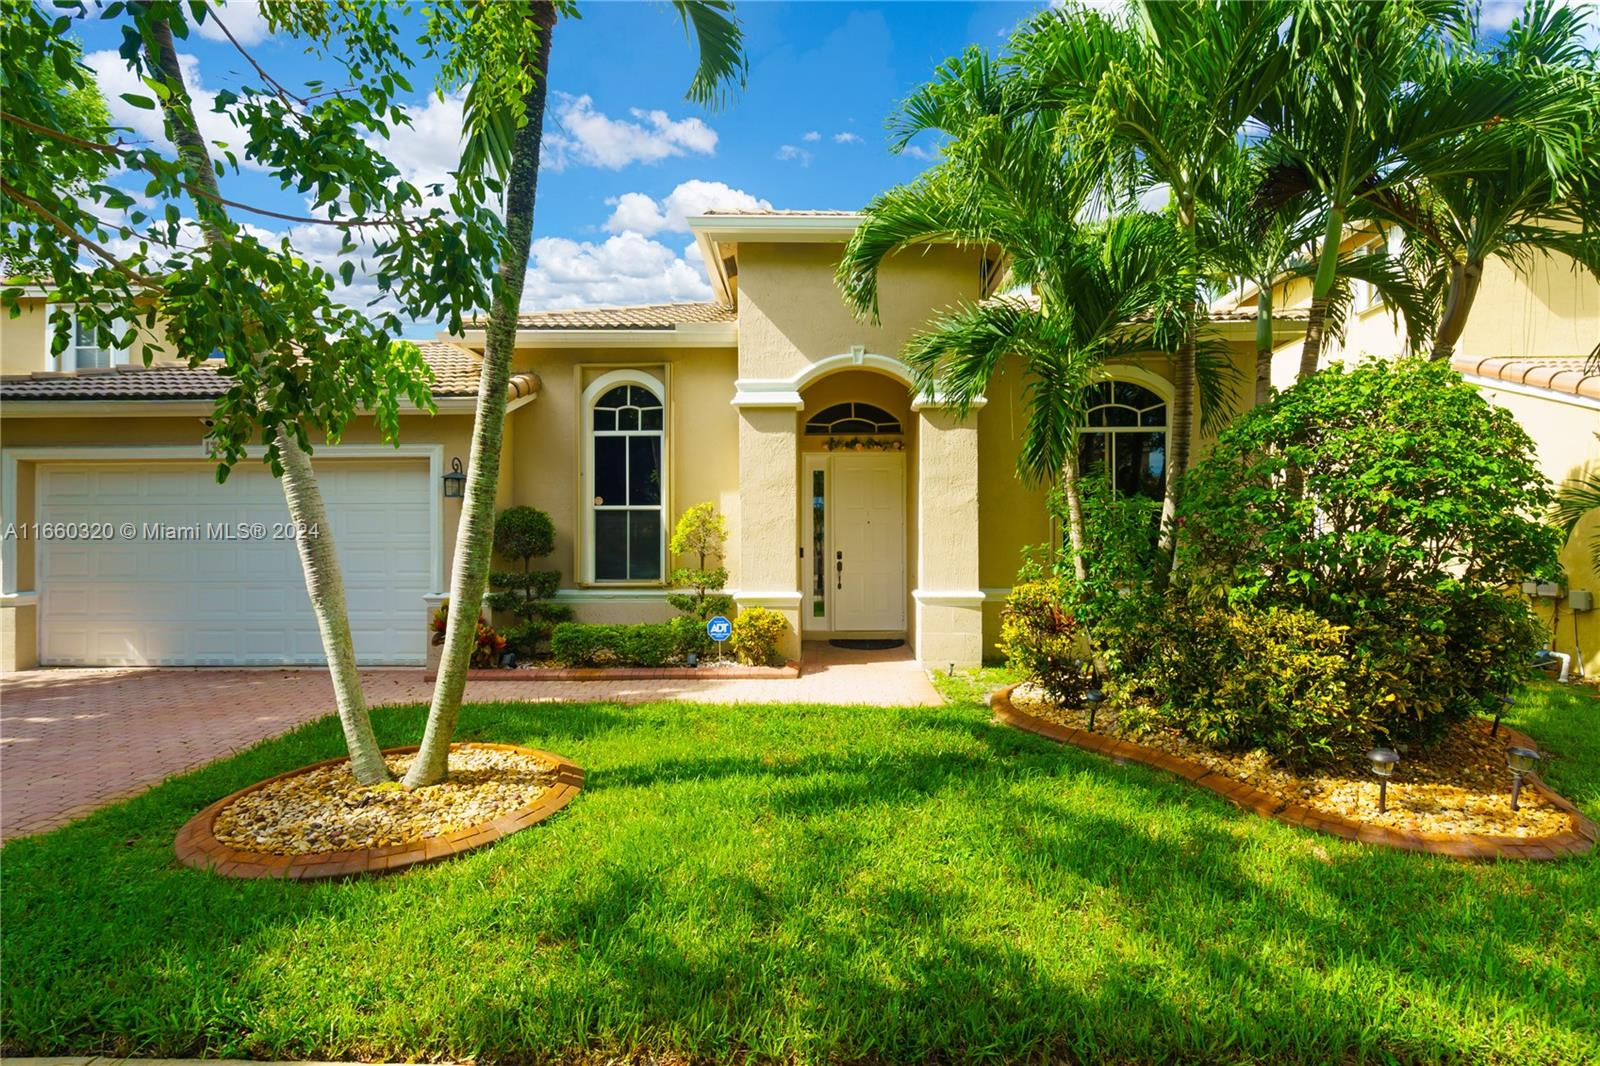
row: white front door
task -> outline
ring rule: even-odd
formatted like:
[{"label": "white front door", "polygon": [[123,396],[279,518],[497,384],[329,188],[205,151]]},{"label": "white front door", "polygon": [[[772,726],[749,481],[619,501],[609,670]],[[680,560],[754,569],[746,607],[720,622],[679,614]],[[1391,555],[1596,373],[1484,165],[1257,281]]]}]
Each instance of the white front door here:
[{"label": "white front door", "polygon": [[833,600],[831,622],[834,631],[896,631],[905,629],[905,545],[904,456],[899,454],[831,455],[832,483],[829,501],[832,528],[829,546],[828,569]]}]

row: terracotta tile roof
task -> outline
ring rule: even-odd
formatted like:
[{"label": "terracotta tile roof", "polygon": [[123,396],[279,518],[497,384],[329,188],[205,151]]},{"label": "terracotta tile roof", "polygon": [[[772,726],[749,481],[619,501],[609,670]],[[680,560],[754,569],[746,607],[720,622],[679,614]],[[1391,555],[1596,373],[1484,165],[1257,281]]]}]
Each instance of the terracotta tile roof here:
[{"label": "terracotta tile roof", "polygon": [[[7,402],[49,400],[62,401],[93,400],[199,400],[216,398],[226,392],[227,382],[212,366],[191,367],[179,364],[158,364],[150,366],[119,366],[113,368],[60,373],[38,373],[0,378],[0,399]],[[436,375],[433,392],[436,397],[475,396],[478,390],[480,360],[476,354],[457,345],[433,341],[418,342],[421,353]],[[512,400],[538,392],[539,380],[535,373],[513,375],[507,390]]]},{"label": "terracotta tile roof", "polygon": [[[628,306],[609,306],[527,312],[518,316],[518,328],[528,330],[644,329],[651,330],[671,330],[682,324],[731,323],[737,320],[736,311],[731,307],[717,302],[686,302]],[[467,329],[483,329],[487,322],[482,317],[466,321]]]},{"label": "terracotta tile roof", "polygon": [[1452,360],[1451,366],[1461,373],[1566,394],[1600,400],[1600,376],[1589,359],[1579,356],[1566,357],[1458,357]]},{"label": "terracotta tile roof", "polygon": [[[1215,322],[1255,322],[1257,314],[1256,309],[1224,310],[1210,308],[1207,315],[1209,320]],[[989,298],[990,301],[1011,301],[1020,303],[1031,308],[1038,309],[1040,301],[1037,294],[1022,292],[1007,292]],[[1303,310],[1274,310],[1273,321],[1304,322],[1308,320],[1307,312]],[[1152,321],[1152,315],[1141,315],[1135,321]]]},{"label": "terracotta tile roof", "polygon": [[770,209],[713,209],[705,211],[704,215],[719,216],[799,217],[857,217],[862,213],[858,210],[808,209]]}]

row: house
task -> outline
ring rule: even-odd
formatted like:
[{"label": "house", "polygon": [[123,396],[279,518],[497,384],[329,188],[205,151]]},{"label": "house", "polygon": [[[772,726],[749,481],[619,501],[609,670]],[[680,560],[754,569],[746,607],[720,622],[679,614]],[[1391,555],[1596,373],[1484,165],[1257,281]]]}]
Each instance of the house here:
[{"label": "house", "polygon": [[[971,666],[991,652],[1001,607],[1024,549],[1052,538],[1041,493],[1018,482],[1014,469],[1025,412],[1017,373],[1003,374],[967,418],[914,387],[896,353],[936,313],[992,294],[1001,273],[993,251],[929,244],[891,258],[881,280],[881,321],[866,324],[849,314],[834,285],[833,269],[860,216],[848,212],[713,213],[690,220],[715,293],[712,302],[528,313],[520,318],[498,504],[538,506],[554,518],[561,599],[584,621],[666,619],[667,537],[683,509],[710,500],[729,518],[728,567],[737,604],[779,610],[791,624],[782,652],[796,658],[803,640],[848,636],[905,637],[923,664]],[[318,662],[321,652],[278,487],[263,466],[244,464],[218,486],[199,442],[219,381],[213,370],[170,364],[126,366],[126,354],[76,345],[51,358],[43,293],[0,327],[0,510],[13,533],[0,544],[0,665],[244,665]],[[421,346],[436,375],[437,414],[404,413],[399,448],[385,446],[365,419],[314,455],[344,569],[357,654],[367,664],[422,664],[429,652],[425,622],[445,592],[461,502],[444,496],[441,478],[468,455],[481,328]],[[1164,359],[1115,367],[1093,439],[1128,490],[1160,493],[1171,393]],[[1253,358],[1253,311],[1215,316],[1246,382]],[[1274,333],[1287,346],[1303,333],[1303,316],[1286,313]]]}]

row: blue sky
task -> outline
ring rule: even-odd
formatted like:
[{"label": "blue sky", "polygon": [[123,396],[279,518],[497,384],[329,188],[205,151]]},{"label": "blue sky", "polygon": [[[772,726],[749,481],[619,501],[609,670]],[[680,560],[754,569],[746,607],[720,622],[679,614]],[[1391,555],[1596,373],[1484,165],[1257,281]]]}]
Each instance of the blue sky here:
[{"label": "blue sky", "polygon": [[[710,298],[710,289],[683,217],[716,207],[859,208],[880,191],[912,178],[930,163],[932,142],[924,141],[898,157],[887,148],[885,121],[908,92],[928,79],[939,62],[973,44],[998,50],[1011,29],[1044,4],[1036,2],[739,3],[750,63],[748,88],[710,113],[683,100],[694,59],[679,22],[668,4],[595,0],[581,4],[582,19],[562,21],[553,42],[550,108],[525,309]],[[436,71],[419,63],[411,107],[415,128],[399,131],[384,148],[409,180],[445,182],[459,152],[460,102],[427,93]],[[227,25],[259,62],[287,83],[320,77],[337,84],[341,70],[309,59],[292,39],[270,36],[250,0],[234,0],[222,10]],[[117,120],[152,138],[161,138],[159,118],[124,104],[117,94],[137,88],[117,54],[117,23],[81,22],[85,50]],[[247,64],[218,30],[180,42],[180,56],[202,112],[216,90],[246,83]],[[262,172],[248,170],[227,179],[226,195],[286,212],[304,213],[298,197],[275,188]],[[327,228],[306,226],[291,232],[301,253],[338,273],[337,236]],[[1498,0],[1484,6],[1485,27],[1502,30],[1522,5]],[[343,296],[359,307],[377,292],[360,272]],[[202,117],[214,139],[229,140],[225,119]],[[411,334],[431,336],[434,326],[423,322]]]},{"label": "blue sky", "polygon": [[[676,16],[665,3],[593,2],[581,5],[582,19],[561,22],[553,42],[550,114],[537,204],[535,244],[525,304],[528,308],[709,298],[710,290],[682,216],[714,207],[857,208],[886,187],[910,179],[928,165],[929,151],[896,156],[888,151],[884,122],[899,101],[943,60],[975,42],[995,48],[1039,3],[740,3],[750,63],[749,86],[713,112],[684,101],[694,57]],[[458,153],[459,101],[425,95],[435,70],[419,65],[412,111],[416,128],[398,132],[386,150],[411,179],[442,180]],[[306,57],[294,40],[268,35],[251,5],[234,2],[223,9],[227,25],[261,64],[289,82],[339,73]],[[159,121],[117,99],[134,88],[117,55],[115,23],[82,22],[83,42],[116,118],[158,138]],[[248,83],[246,63],[227,41],[195,35],[178,46],[202,109],[216,90]],[[234,197],[297,214],[303,205],[260,173],[248,170],[226,180]],[[308,252],[335,265],[333,236],[306,227],[293,235]],[[360,276],[346,296],[360,304],[375,290]],[[216,124],[211,135],[227,140],[227,128]]]}]

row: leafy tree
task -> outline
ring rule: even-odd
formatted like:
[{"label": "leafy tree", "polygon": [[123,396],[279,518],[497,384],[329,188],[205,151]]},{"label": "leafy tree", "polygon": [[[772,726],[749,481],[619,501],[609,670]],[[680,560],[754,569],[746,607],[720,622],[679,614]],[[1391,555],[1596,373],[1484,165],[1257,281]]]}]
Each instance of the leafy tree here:
[{"label": "leafy tree", "polygon": [[[1246,3],[1229,0],[1134,0],[1123,19],[1075,5],[1037,16],[1015,43],[1018,65],[1035,83],[1037,93],[1061,114],[1061,138],[1103,155],[1109,184],[1126,190],[1166,186],[1180,237],[1196,256],[1196,232],[1204,191],[1218,169],[1236,153],[1248,119],[1292,68],[1295,54],[1281,45],[1280,30],[1291,10],[1279,0]],[[1188,467],[1196,408],[1196,353],[1200,324],[1201,294],[1197,277],[1180,307],[1185,324],[1173,354],[1173,396],[1164,508],[1163,550],[1170,553],[1174,534],[1172,526]]]},{"label": "leafy tree", "polygon": [[[310,461],[313,434],[336,441],[351,418],[366,410],[386,440],[396,439],[401,400],[430,411],[429,372],[414,346],[392,342],[408,319],[438,317],[459,329],[463,312],[483,300],[481,277],[499,229],[482,182],[465,175],[445,204],[431,205],[367,139],[384,139],[407,120],[395,94],[409,89],[394,27],[382,4],[264,5],[269,23],[341,61],[349,84],[337,92],[292,90],[239,48],[260,84],[218,94],[217,106],[240,129],[239,145],[209,144],[201,134],[174,44],[207,20],[222,24],[217,9],[205,2],[108,3],[99,14],[123,27],[121,55],[148,90],[124,96],[134,106],[160,112],[173,148],[83,130],[65,100],[94,87],[63,17],[53,18],[31,2],[0,7],[6,153],[0,171],[0,211],[8,246],[42,269],[52,303],[76,305],[78,320],[107,344],[134,345],[147,363],[157,354],[148,334],[124,322],[163,327],[170,351],[193,365],[216,365],[229,390],[217,401],[206,439],[222,480],[258,438],[301,535],[296,541],[328,662],[354,773],[365,783],[389,777],[370,726],[356,665],[332,531]],[[240,213],[332,229],[342,235],[343,281],[350,282],[359,256],[370,260],[387,305],[355,311],[333,298],[334,278],[299,253],[290,238],[270,238],[235,218]],[[291,216],[222,194],[221,180],[237,174],[243,157],[314,204],[307,216]],[[142,178],[145,205],[108,176]],[[56,351],[67,345],[65,312],[54,317]],[[21,289],[12,287],[2,294],[14,314]]]},{"label": "leafy tree", "polygon": [[[696,558],[696,566],[674,569],[668,583],[676,588],[693,590],[687,593],[672,593],[667,596],[669,604],[701,623],[716,615],[731,612],[733,605],[733,598],[720,592],[728,580],[727,568],[721,565],[727,534],[726,521],[711,502],[705,502],[687,509],[680,517],[669,543],[669,551],[676,556],[687,555]],[[707,565],[714,560],[720,564],[713,568]]]},{"label": "leafy tree", "polygon": [[[1018,462],[1018,475],[1034,483],[1059,481],[1070,506],[1069,541],[1080,558],[1084,543],[1079,487],[1077,435],[1084,422],[1083,392],[1108,361],[1164,347],[1176,332],[1174,309],[1192,294],[1195,276],[1182,237],[1162,218],[1137,212],[1094,224],[1080,221],[1096,196],[1098,176],[1091,162],[1062,151],[1057,141],[1061,114],[1038,106],[1025,81],[976,48],[943,64],[934,80],[909,97],[895,121],[901,147],[922,130],[938,130],[952,138],[940,163],[916,181],[876,197],[846,248],[835,275],[847,302],[858,314],[877,315],[878,271],[896,252],[938,239],[1001,252],[1009,264],[1009,282],[1031,289],[1038,301],[1006,295],[948,311],[909,343],[902,355],[923,389],[943,397],[964,416],[1010,357],[1020,359],[1027,385],[1028,424]],[[1220,375],[1205,376],[1212,407],[1222,407]],[[1147,313],[1156,318],[1150,325],[1136,322]]]},{"label": "leafy tree", "polygon": [[[444,0],[432,9],[432,38],[442,43],[445,82],[466,86],[464,171],[473,174],[492,172],[503,176],[506,184],[504,236],[491,301],[465,493],[451,580],[451,600],[460,603],[479,603],[487,583],[508,381],[531,241],[552,34],[559,14],[577,15],[574,3],[499,4],[490,0]],[[473,627],[467,611],[451,614],[424,737],[404,783],[414,789],[446,779],[449,746],[459,717],[472,650]],[[726,85],[743,82],[746,71],[740,33],[728,0],[674,0],[674,7],[699,49],[699,62],[688,97],[703,104],[715,103]]]}]

